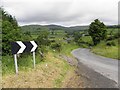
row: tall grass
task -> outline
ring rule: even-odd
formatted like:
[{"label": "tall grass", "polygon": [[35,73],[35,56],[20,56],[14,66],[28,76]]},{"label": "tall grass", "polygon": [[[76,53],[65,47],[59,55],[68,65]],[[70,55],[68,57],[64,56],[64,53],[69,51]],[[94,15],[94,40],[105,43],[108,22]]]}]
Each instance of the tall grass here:
[{"label": "tall grass", "polygon": [[[22,55],[19,55],[21,56],[17,58],[18,68],[18,70],[26,70],[24,71],[31,69],[29,68],[33,68],[33,60],[32,53],[26,53]],[[10,55],[12,56],[8,55],[7,56],[3,56],[2,59],[2,73],[3,75],[8,74],[14,74],[15,72],[14,58],[14,56]],[[41,58],[40,58],[39,54],[36,54],[36,64],[40,63],[41,62]]]},{"label": "tall grass", "polygon": [[119,58],[118,55],[118,43],[117,42],[119,41],[115,40],[114,41],[116,44],[116,46],[107,46],[105,41],[104,43],[104,41],[99,44],[98,45],[93,47],[91,50],[93,53],[104,56],[109,58],[118,59]]},{"label": "tall grass", "polygon": [[64,44],[62,45],[62,49],[61,53],[67,55],[68,56],[72,56],[71,53],[72,50],[79,48],[79,47],[76,43],[72,42],[69,44]]}]

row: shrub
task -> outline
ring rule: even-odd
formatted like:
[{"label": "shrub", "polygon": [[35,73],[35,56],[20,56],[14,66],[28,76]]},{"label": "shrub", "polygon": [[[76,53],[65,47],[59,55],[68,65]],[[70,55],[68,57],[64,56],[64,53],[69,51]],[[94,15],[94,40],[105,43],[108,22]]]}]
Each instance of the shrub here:
[{"label": "shrub", "polygon": [[51,40],[50,42],[55,42],[55,40]]},{"label": "shrub", "polygon": [[11,52],[11,48],[10,43],[16,41],[18,41],[22,39],[21,30],[18,25],[16,19],[2,9],[0,7],[0,11],[2,14],[2,52],[3,50],[2,55],[8,55],[9,54],[10,56]]},{"label": "shrub", "polygon": [[113,40],[114,40],[114,37],[108,37],[106,40],[108,41]]},{"label": "shrub", "polygon": [[49,33],[47,32],[49,31],[40,31],[39,35],[36,40],[38,45],[39,46],[43,46],[41,45],[45,46],[49,46],[50,42],[48,38]]},{"label": "shrub", "polygon": [[60,52],[61,50],[61,44],[59,43],[52,43],[51,46],[52,49],[55,49]]},{"label": "shrub", "polygon": [[108,46],[116,46],[115,42],[113,41],[109,41],[105,44]]}]

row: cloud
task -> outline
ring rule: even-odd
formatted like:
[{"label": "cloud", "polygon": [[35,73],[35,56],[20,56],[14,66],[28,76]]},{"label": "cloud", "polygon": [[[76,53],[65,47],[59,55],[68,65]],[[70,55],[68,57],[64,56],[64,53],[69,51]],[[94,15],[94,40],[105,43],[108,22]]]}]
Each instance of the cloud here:
[{"label": "cloud", "polygon": [[95,19],[98,18],[107,24],[117,24],[118,20],[118,0],[81,0],[5,0],[3,1],[3,5],[5,9],[5,10],[11,14],[16,17],[20,25],[29,24],[59,24],[67,26],[74,25],[83,25],[88,24]]}]

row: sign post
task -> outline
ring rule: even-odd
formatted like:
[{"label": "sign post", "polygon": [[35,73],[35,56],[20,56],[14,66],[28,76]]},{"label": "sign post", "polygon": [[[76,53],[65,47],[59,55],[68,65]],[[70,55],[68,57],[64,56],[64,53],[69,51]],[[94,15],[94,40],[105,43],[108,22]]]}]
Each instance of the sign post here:
[{"label": "sign post", "polygon": [[36,64],[35,59],[35,52],[33,52],[33,65],[35,69],[35,62]]},{"label": "sign post", "polygon": [[17,59],[17,54],[14,54],[14,56],[15,66],[16,74],[18,74],[18,70]]},{"label": "sign post", "polygon": [[30,41],[33,46],[33,49],[32,47],[31,52],[33,52],[33,65],[35,69],[35,51],[37,47],[37,45],[34,41]]},{"label": "sign post", "polygon": [[11,43],[12,49],[12,54],[14,55],[14,59],[15,65],[16,74],[18,74],[18,70],[17,59],[17,54],[25,52],[32,52],[33,54],[33,65],[35,68],[35,51],[37,47],[37,44],[33,41],[26,42],[16,41],[17,42],[13,42]]}]

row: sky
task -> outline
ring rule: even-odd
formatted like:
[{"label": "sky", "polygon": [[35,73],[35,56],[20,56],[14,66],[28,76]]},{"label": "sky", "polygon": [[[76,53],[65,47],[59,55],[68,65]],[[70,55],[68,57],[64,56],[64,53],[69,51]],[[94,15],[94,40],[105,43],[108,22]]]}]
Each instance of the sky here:
[{"label": "sky", "polygon": [[46,25],[51,24],[55,24],[65,26],[71,26],[84,25],[88,25],[93,21],[96,19],[98,19],[105,23],[107,25],[111,25],[118,24],[118,4],[119,0],[2,0],[0,6],[4,6],[3,7],[5,10],[6,11],[13,16],[15,16],[20,26],[33,24]]}]

